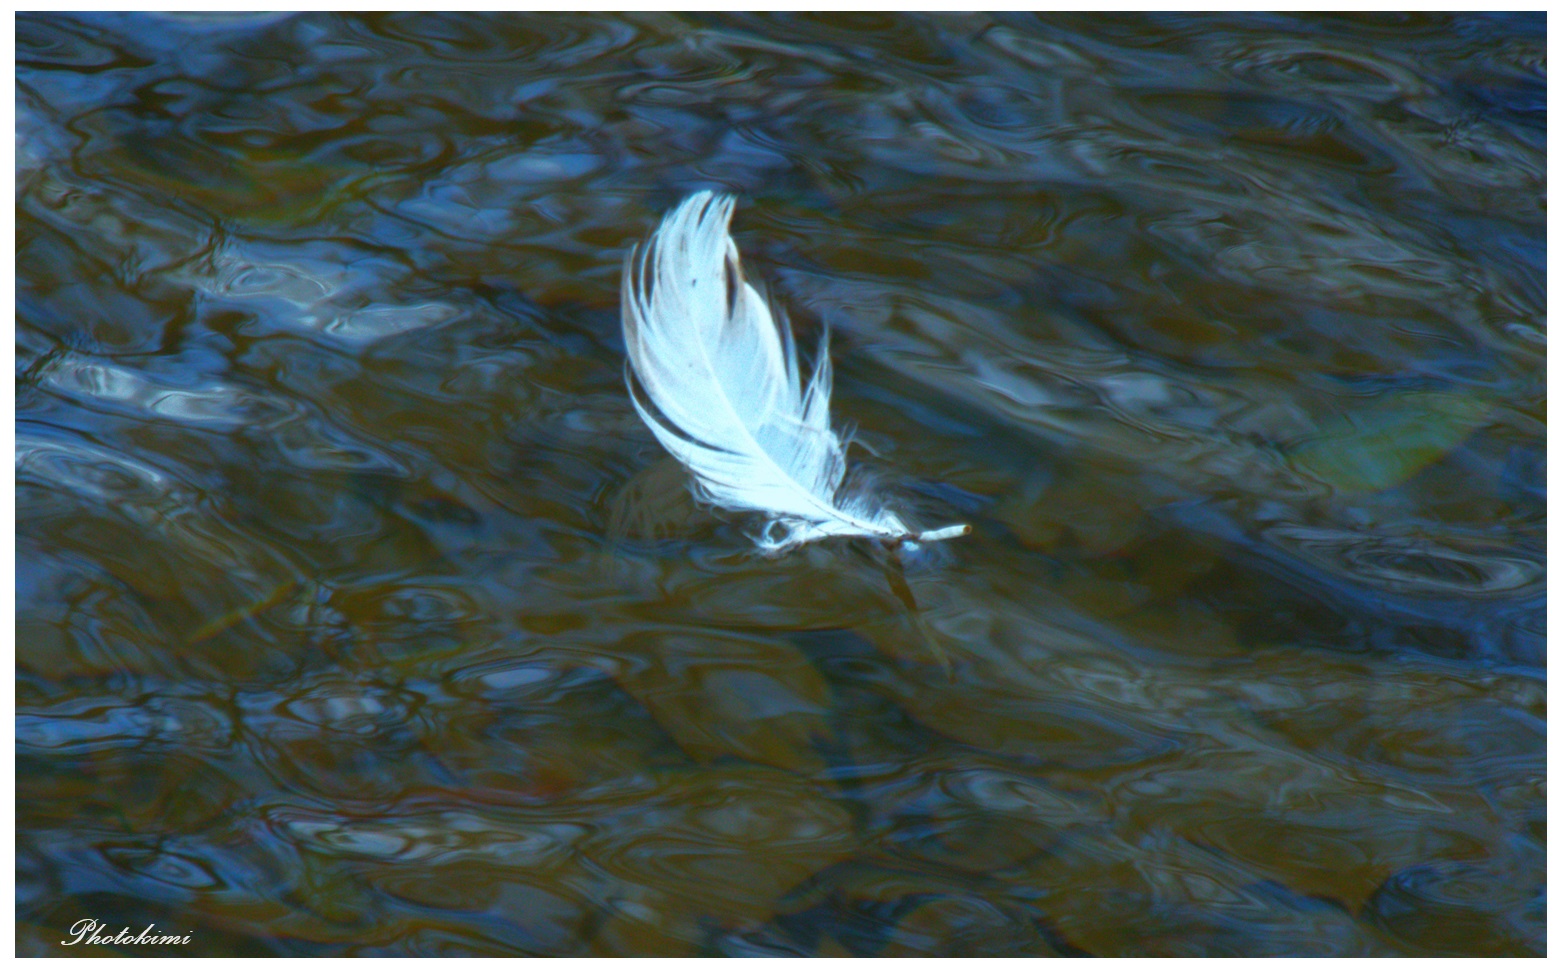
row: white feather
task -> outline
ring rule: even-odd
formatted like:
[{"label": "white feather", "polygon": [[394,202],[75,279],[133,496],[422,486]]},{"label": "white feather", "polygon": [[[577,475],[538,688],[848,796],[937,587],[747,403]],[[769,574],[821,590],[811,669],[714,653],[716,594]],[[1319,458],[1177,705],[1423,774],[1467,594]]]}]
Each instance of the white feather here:
[{"label": "white feather", "polygon": [[842,494],[846,467],[843,443],[830,427],[829,406],[832,384],[826,332],[813,373],[804,382],[789,325],[774,318],[765,299],[743,279],[737,248],[727,232],[734,204],[730,197],[700,191],[669,213],[647,243],[630,252],[623,281],[622,311],[629,366],[626,378],[634,407],[663,446],[693,473],[698,495],[715,506],[764,513],[769,520],[756,541],[771,552],[829,536],[863,536],[889,541],[936,540],[965,534],[969,527],[957,526],[921,533],[909,529],[898,516],[863,497]]}]

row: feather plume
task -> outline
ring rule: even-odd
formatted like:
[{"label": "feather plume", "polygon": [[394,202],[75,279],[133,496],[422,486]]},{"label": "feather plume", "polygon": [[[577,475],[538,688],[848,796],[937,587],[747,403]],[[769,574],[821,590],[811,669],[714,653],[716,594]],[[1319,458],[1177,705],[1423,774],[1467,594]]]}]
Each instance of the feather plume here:
[{"label": "feather plume", "polygon": [[861,536],[893,543],[951,538],[969,531],[963,524],[922,533],[907,527],[897,515],[860,495],[844,494],[845,446],[829,424],[832,375],[825,332],[812,374],[804,379],[789,325],[743,277],[738,251],[727,230],[735,203],[730,196],[701,192],[687,198],[665,218],[649,240],[628,254],[622,291],[622,320],[628,355],[626,380],[634,407],[661,444],[693,474],[697,497],[719,507],[762,513],[769,519],[755,540],[768,552],[831,536]]}]

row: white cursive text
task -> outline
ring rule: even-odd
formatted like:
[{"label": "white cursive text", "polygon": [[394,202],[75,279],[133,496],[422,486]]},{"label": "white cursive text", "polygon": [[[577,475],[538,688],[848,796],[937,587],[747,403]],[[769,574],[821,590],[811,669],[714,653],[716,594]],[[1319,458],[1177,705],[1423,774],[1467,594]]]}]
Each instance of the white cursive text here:
[{"label": "white cursive text", "polygon": [[104,928],[103,924],[89,918],[80,920],[71,927],[69,932],[75,938],[61,941],[61,945],[74,945],[80,943],[105,945],[114,944],[189,944],[192,934],[179,935],[159,934],[155,932],[155,924],[150,924],[138,934],[133,934],[128,926],[113,935],[105,935],[101,932]]}]

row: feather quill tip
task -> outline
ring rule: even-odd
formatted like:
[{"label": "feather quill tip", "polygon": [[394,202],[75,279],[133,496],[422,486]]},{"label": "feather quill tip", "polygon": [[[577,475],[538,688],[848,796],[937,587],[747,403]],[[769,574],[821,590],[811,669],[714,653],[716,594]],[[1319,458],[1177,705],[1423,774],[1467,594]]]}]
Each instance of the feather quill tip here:
[{"label": "feather quill tip", "polygon": [[925,542],[939,541],[963,536],[971,533],[971,527],[966,524],[960,524],[927,531],[918,534],[913,537],[915,541]]}]

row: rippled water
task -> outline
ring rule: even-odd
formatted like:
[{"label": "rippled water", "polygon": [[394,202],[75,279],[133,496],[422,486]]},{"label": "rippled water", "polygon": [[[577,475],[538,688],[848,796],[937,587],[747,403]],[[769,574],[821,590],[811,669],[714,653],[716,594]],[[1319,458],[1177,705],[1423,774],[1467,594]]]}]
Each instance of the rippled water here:
[{"label": "rippled water", "polygon": [[[108,949],[193,954],[1491,955],[1544,953],[1545,24],[1543,15],[1331,18],[1272,16],[22,16],[17,19],[18,949],[60,954],[72,923],[190,935],[189,943]],[[772,560],[752,552],[753,522],[699,508],[626,399],[616,299],[622,256],[676,200],[701,187],[734,191],[745,258],[806,336],[833,327],[837,420],[859,429],[853,459],[907,515],[974,524],[974,534],[898,564],[863,543],[818,544]]]}]

